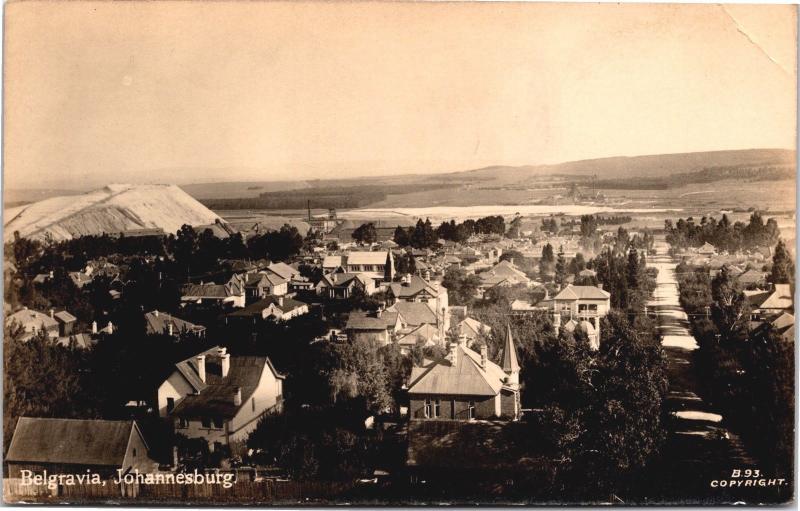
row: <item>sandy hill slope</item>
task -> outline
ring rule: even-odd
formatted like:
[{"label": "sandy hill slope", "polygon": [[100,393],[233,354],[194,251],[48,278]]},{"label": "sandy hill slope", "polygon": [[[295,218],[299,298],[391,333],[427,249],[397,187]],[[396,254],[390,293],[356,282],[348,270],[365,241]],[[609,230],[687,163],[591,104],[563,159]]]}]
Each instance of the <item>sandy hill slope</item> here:
[{"label": "sandy hill slope", "polygon": [[4,241],[12,240],[14,231],[19,231],[21,236],[36,239],[44,239],[48,233],[55,240],[63,240],[85,235],[94,235],[148,228],[159,228],[168,233],[175,233],[183,224],[196,225],[211,224],[221,218],[175,185],[137,185],[115,184],[80,195],[54,197],[27,205],[4,210]]}]

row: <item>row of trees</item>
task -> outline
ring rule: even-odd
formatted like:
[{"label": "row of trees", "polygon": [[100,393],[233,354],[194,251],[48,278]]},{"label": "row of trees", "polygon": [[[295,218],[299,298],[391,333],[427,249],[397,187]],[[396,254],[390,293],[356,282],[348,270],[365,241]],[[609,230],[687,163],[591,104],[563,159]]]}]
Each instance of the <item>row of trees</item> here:
[{"label": "row of trees", "polygon": [[777,243],[780,234],[776,220],[772,217],[765,222],[763,218],[759,212],[753,212],[747,224],[740,222],[731,223],[726,214],[718,221],[713,217],[702,216],[698,224],[694,218],[680,219],[674,224],[670,219],[665,221],[666,240],[675,251],[689,247],[698,247],[707,242],[720,250],[724,250],[730,253],[741,251],[773,246]]},{"label": "row of trees", "polygon": [[410,246],[414,248],[429,248],[434,247],[439,239],[462,243],[471,236],[477,234],[493,234],[501,236],[506,235],[506,227],[504,218],[500,215],[483,217],[477,220],[469,219],[457,224],[454,220],[442,223],[435,229],[429,219],[423,221],[419,219],[414,227],[404,228],[398,225],[394,234],[394,242],[403,247]]},{"label": "row of trees", "polygon": [[[736,279],[727,267],[723,267],[716,277],[711,280],[707,268],[695,268],[682,264],[677,267],[681,303],[691,319],[693,333],[698,342],[697,371],[705,398],[718,407],[735,430],[740,433],[748,446],[760,459],[761,466],[770,471],[771,477],[792,477],[793,450],[794,384],[794,345],[784,341],[768,322],[755,324],[750,321],[749,303]],[[777,283],[788,283],[789,277],[777,277]],[[780,266],[776,260],[772,267]]]}]

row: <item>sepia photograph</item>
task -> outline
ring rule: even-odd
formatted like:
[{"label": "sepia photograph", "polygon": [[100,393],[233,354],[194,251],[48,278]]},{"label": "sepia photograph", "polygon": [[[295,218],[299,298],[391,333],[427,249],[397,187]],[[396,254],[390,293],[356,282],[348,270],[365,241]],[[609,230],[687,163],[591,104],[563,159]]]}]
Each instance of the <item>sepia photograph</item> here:
[{"label": "sepia photograph", "polygon": [[12,0],[4,4],[2,145],[3,305],[3,500],[7,505],[162,506],[703,506],[795,504],[795,351],[798,5],[507,2]]}]

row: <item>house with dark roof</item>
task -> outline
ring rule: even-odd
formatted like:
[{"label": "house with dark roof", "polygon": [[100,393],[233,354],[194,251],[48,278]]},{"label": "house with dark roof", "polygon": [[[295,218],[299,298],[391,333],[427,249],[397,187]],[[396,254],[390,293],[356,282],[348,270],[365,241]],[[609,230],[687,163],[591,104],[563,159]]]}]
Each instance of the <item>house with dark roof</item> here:
[{"label": "house with dark roof", "polygon": [[435,361],[426,361],[422,367],[414,367],[409,380],[408,391],[410,406],[409,411],[411,420],[458,420],[463,421],[494,418],[519,419],[521,412],[520,405],[519,370],[515,346],[509,326],[507,332],[501,362],[497,364],[489,360],[485,344],[477,352],[469,348],[462,342],[452,343],[447,358]]},{"label": "house with dark roof", "polygon": [[181,302],[199,305],[209,304],[228,305],[235,307],[244,307],[246,303],[246,294],[245,290],[246,282],[246,274],[234,274],[228,281],[222,284],[212,283],[187,284],[181,288]]},{"label": "house with dark roof", "polygon": [[324,275],[315,287],[316,293],[321,296],[326,296],[332,299],[349,299],[358,288],[367,295],[373,295],[376,291],[375,281],[368,275],[361,273],[334,272]]},{"label": "house with dark roof", "polygon": [[404,326],[397,311],[379,310],[375,312],[361,312],[357,311],[350,313],[345,329],[349,341],[354,342],[358,342],[377,343],[380,347],[389,344],[392,340],[396,332],[400,330]]},{"label": "house with dark roof", "polygon": [[246,274],[245,281],[246,303],[262,299],[268,296],[282,296],[288,293],[289,280],[282,277],[275,273],[265,271],[255,273]]},{"label": "house with dark roof", "polygon": [[751,321],[762,321],[771,316],[780,314],[784,312],[791,312],[793,309],[793,298],[789,284],[775,284],[772,290],[745,290],[744,293],[749,303],[751,310]]},{"label": "house with dark roof", "polygon": [[88,420],[53,418],[19,417],[5,459],[9,467],[8,477],[19,478],[22,470],[28,470],[41,475],[45,470],[49,473],[85,474],[87,470],[105,477],[116,476],[118,470],[138,470],[142,473],[156,472],[159,465],[148,456],[148,445],[135,421]]},{"label": "house with dark roof", "polygon": [[153,334],[155,335],[164,334],[176,337],[185,333],[194,334],[200,336],[205,336],[206,327],[186,321],[171,314],[155,310],[145,314],[146,332],[149,335]]},{"label": "house with dark roof", "polygon": [[519,285],[531,286],[531,280],[510,261],[505,260],[498,263],[490,269],[477,274],[481,281],[478,288],[483,292],[496,287],[509,287]]},{"label": "house with dark roof", "polygon": [[265,320],[270,317],[280,321],[285,321],[309,312],[309,306],[305,303],[286,296],[267,296],[267,297],[249,305],[243,309],[239,310],[228,315],[230,319]]},{"label": "house with dark roof", "polygon": [[175,370],[159,387],[157,392],[159,415],[172,423],[176,432],[191,438],[203,438],[207,440],[211,449],[245,440],[263,415],[280,411],[282,407],[283,381],[285,377],[275,369],[268,357],[258,356],[231,356],[224,347],[214,347],[175,364]]},{"label": "house with dark roof", "polygon": [[400,282],[393,282],[389,284],[386,292],[389,305],[399,301],[431,303],[437,311],[448,308],[449,304],[447,289],[442,286],[439,281],[430,281],[416,275],[407,274],[403,276]]}]

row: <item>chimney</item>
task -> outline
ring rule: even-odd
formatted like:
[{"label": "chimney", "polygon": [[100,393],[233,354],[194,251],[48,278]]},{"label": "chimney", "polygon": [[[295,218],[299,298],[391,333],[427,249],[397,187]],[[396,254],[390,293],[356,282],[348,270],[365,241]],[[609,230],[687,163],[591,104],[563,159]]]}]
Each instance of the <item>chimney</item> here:
[{"label": "chimney", "polygon": [[488,359],[488,351],[486,343],[482,344],[480,348],[481,362],[481,368],[486,371]]},{"label": "chimney", "polygon": [[98,332],[97,322],[96,321],[92,321],[91,328],[91,333],[93,334],[97,334]]},{"label": "chimney", "polygon": [[277,297],[278,305],[282,307],[284,304],[284,298],[283,296],[279,296]]},{"label": "chimney", "polygon": [[54,278],[54,272],[55,271],[51,270],[49,272],[49,278],[52,279]]},{"label": "chimney", "polygon": [[602,282],[598,282],[597,287],[602,290],[603,288],[603,284]]},{"label": "chimney", "polygon": [[153,311],[155,312],[153,313],[155,317],[159,317],[159,312],[157,309]]},{"label": "chimney", "polygon": [[54,310],[52,307],[49,311],[51,319],[52,318],[54,318]]},{"label": "chimney", "polygon": [[237,386],[235,388],[234,386],[233,401],[234,405],[239,406],[243,403],[242,402],[241,387]]},{"label": "chimney", "polygon": [[452,366],[455,366],[457,362],[457,353],[458,343],[451,343],[449,346],[449,358]]},{"label": "chimney", "polygon": [[206,372],[205,359],[205,355],[198,355],[196,358],[198,375],[202,382],[206,383]]},{"label": "chimney", "polygon": [[230,354],[226,353],[226,349],[223,347],[218,348],[218,354],[220,358],[221,370],[221,375],[224,379],[229,374],[230,368]]},{"label": "chimney", "polygon": [[174,323],[170,322],[168,324],[168,335],[173,336],[174,334],[174,329],[173,324]]},{"label": "chimney", "polygon": [[113,334],[114,328],[113,324],[110,320],[107,325],[107,329],[109,334]]},{"label": "chimney", "polygon": [[554,312],[553,317],[553,321],[554,331],[556,335],[558,335],[560,331],[561,321],[561,317],[560,313],[556,312]]}]

